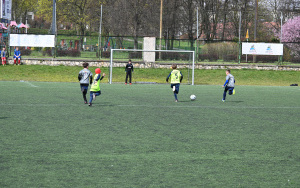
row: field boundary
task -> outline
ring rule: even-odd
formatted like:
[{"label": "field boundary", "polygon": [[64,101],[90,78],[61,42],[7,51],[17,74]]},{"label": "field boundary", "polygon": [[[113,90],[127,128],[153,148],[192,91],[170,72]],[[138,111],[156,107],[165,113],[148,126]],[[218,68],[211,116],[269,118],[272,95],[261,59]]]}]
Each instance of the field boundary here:
[{"label": "field boundary", "polygon": [[[195,63],[195,69],[233,69],[243,69],[266,70],[273,70],[296,71],[300,71],[300,65],[275,65],[253,64],[248,64],[244,63],[240,64],[215,64],[199,63]],[[67,66],[82,66],[82,62],[89,62],[90,66],[101,67],[109,67],[110,65],[109,60],[100,60],[72,59],[74,60],[67,59],[39,58],[38,59],[34,58],[23,58],[22,63],[26,65],[41,65],[58,66],[62,65]],[[169,68],[173,63],[146,63],[142,61],[138,61],[134,63],[135,68]],[[113,61],[113,67],[126,67],[127,61]],[[189,68],[191,65],[183,63],[178,63],[178,68]],[[8,60],[9,65],[14,63],[12,59]]]},{"label": "field boundary", "polygon": [[[98,106],[105,106],[112,107],[110,106],[119,107],[134,107],[153,108],[193,108],[212,109],[300,109],[300,107],[294,106],[277,106],[273,107],[253,106],[216,106],[196,105],[148,105],[137,105],[131,104],[133,105],[115,104],[103,104],[99,103],[95,105]],[[63,106],[82,106],[82,104],[73,104],[65,103],[67,104],[59,103],[53,103],[49,104],[45,103],[30,103],[26,104],[24,103],[20,104],[6,103],[0,103],[0,106],[29,106],[44,107]]]}]

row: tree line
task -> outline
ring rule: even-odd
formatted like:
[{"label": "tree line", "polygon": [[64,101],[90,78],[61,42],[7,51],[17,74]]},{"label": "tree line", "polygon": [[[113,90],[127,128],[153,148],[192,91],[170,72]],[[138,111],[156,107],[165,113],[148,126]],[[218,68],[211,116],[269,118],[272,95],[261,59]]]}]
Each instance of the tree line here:
[{"label": "tree line", "polygon": [[[100,21],[100,6],[103,5],[103,34],[108,36],[133,36],[137,45],[137,37],[142,36],[152,36],[159,37],[160,33],[160,11],[161,1],[163,1],[163,38],[169,42],[168,46],[172,47],[172,40],[180,37],[188,39],[193,42],[196,38],[200,38],[204,40],[233,40],[239,35],[239,13],[241,13],[242,21],[241,35],[245,36],[248,29],[250,34],[250,40],[253,40],[254,26],[256,7],[256,0],[101,0],[97,1],[93,0],[57,0],[57,28],[72,29],[76,30],[78,35],[85,35],[87,31],[94,32],[99,31]],[[267,28],[270,30],[278,30],[280,27],[280,17],[282,12],[285,21],[292,17],[300,14],[300,0],[258,0],[257,13],[258,17],[257,40],[265,40],[274,37],[266,29],[266,23],[272,23]],[[50,28],[52,16],[52,0],[12,0],[12,19],[24,22],[28,12],[34,12],[36,19],[30,24],[34,27],[45,28]],[[197,9],[199,24],[199,36],[197,36]]]}]

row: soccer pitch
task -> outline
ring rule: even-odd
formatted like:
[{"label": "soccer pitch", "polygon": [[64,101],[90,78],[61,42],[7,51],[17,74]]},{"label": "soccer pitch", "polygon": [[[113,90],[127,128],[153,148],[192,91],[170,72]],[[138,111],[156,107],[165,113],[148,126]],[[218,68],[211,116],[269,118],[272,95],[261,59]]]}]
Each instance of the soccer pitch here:
[{"label": "soccer pitch", "polygon": [[[299,87],[236,86],[236,95],[232,96],[227,95],[226,103],[221,102],[223,90],[222,86],[200,86],[180,85],[179,102],[175,103],[170,85],[141,85],[101,84],[102,95],[98,97],[91,108],[84,104],[78,83],[17,82],[1,81],[0,100],[0,187],[170,187],[300,187],[300,115]],[[192,93],[198,98],[191,102],[189,98]]]}]

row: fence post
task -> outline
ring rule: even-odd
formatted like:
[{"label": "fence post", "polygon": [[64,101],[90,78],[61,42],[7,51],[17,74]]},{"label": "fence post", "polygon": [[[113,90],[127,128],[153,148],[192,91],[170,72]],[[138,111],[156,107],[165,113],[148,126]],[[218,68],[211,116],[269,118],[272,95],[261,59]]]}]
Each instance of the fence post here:
[{"label": "fence post", "polygon": [[279,56],[279,59],[278,64],[281,65],[283,64],[283,56],[281,56],[283,55]]},{"label": "fence post", "polygon": [[238,62],[240,65],[241,61],[241,42],[239,42],[239,60]]},{"label": "fence post", "polygon": [[239,59],[238,64],[242,63],[241,62],[241,14],[242,14],[240,9],[239,16]]},{"label": "fence post", "polygon": [[196,62],[198,62],[199,52],[199,42],[200,41],[196,40],[197,48],[196,58]]}]

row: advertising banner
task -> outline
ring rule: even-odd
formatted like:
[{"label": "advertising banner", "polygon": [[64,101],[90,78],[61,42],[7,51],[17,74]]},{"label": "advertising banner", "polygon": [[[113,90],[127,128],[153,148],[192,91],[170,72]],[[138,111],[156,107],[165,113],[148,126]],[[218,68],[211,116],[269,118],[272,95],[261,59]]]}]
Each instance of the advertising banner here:
[{"label": "advertising banner", "polygon": [[10,34],[10,46],[19,46],[38,47],[55,47],[55,35],[40,35],[22,34]]},{"label": "advertising banner", "polygon": [[242,43],[242,54],[255,55],[283,55],[283,44],[265,43]]},{"label": "advertising banner", "polygon": [[11,12],[12,4],[12,0],[0,0],[1,1],[0,5],[1,3],[1,8],[0,6],[1,12],[1,18],[4,19],[11,20]]}]

